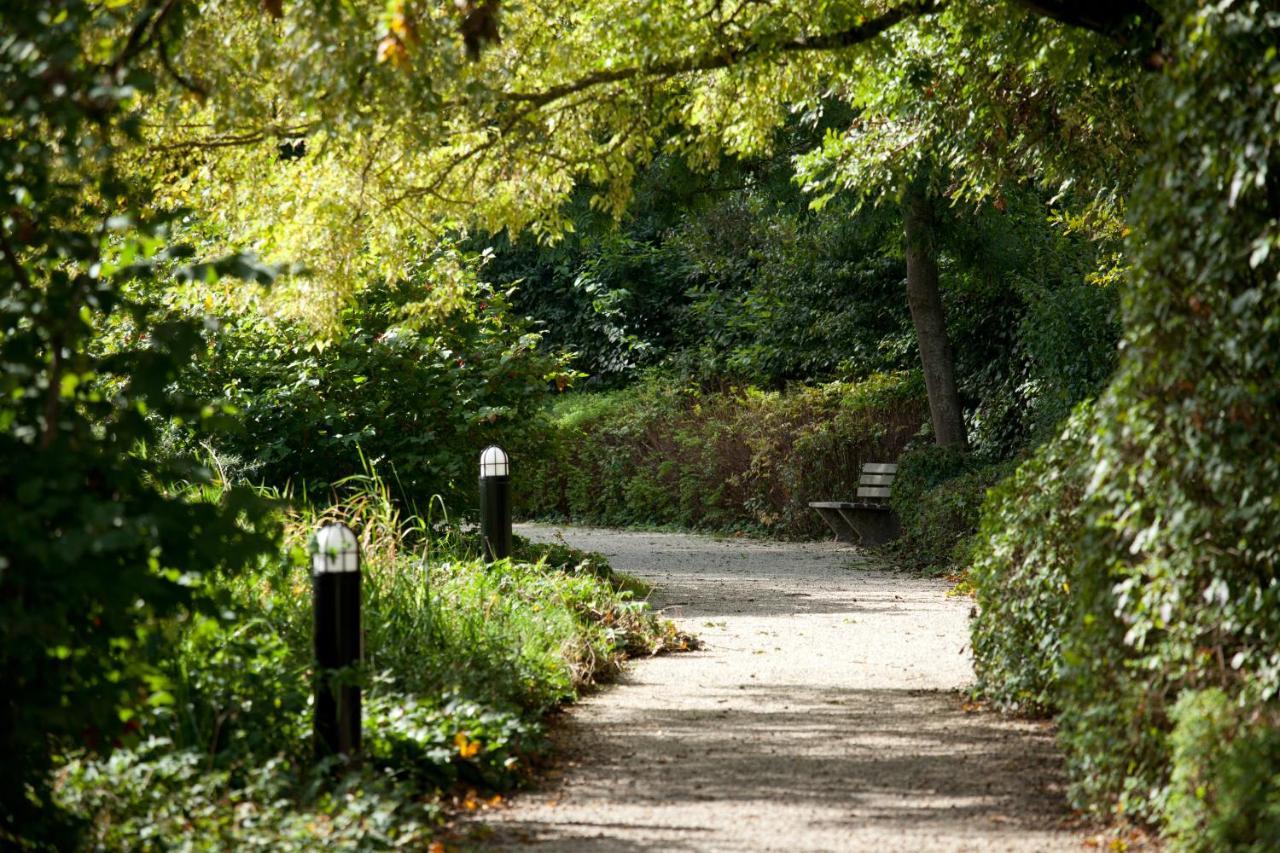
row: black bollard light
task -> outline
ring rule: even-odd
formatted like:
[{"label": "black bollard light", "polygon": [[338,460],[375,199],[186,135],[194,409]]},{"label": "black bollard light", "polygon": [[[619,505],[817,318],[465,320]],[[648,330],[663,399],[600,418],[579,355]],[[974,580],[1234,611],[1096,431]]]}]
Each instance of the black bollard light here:
[{"label": "black bollard light", "polygon": [[480,475],[479,484],[482,546],[485,561],[489,562],[510,557],[512,546],[512,527],[511,494],[508,454],[498,445],[491,445],[483,450],[480,457]]},{"label": "black bollard light", "polygon": [[356,665],[362,658],[361,612],[361,580],[359,544],[352,530],[343,523],[328,522],[317,532],[312,560],[315,665],[314,747],[317,757],[341,755],[354,759],[361,750],[361,698],[359,685],[334,683],[335,672]]}]

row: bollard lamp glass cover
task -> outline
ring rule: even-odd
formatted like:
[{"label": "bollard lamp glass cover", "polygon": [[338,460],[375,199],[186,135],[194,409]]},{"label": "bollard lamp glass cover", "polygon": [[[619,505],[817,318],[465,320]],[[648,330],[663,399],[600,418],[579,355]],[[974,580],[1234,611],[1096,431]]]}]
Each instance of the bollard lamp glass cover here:
[{"label": "bollard lamp glass cover", "polygon": [[346,525],[339,522],[325,524],[316,534],[312,560],[313,574],[359,572],[359,548],[355,533]]},{"label": "bollard lamp glass cover", "polygon": [[480,457],[480,474],[481,478],[494,477],[505,477],[509,475],[509,458],[506,452],[500,447],[496,445],[491,445],[483,450]]}]

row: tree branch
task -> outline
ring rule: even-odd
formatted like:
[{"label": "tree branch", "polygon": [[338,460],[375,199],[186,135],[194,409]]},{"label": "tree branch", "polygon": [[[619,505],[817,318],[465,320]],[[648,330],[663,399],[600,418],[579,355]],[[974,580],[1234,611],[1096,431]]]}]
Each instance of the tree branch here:
[{"label": "tree branch", "polygon": [[121,52],[108,67],[117,72],[123,69],[127,63],[149,46],[151,40],[179,0],[163,0],[162,3],[151,3],[139,13]]},{"label": "tree branch", "polygon": [[1051,18],[1067,25],[1086,29],[1123,42],[1136,26],[1154,38],[1163,17],[1144,0],[1019,0],[1020,4],[1039,15]]},{"label": "tree branch", "polygon": [[230,133],[202,138],[181,140],[150,146],[157,151],[171,151],[228,148],[256,144],[270,138],[298,137],[308,135],[315,127],[315,121],[293,125],[272,125],[255,130],[238,133]]},{"label": "tree branch", "polygon": [[507,92],[500,96],[504,100],[526,104],[535,108],[552,102],[568,95],[601,85],[643,78],[664,78],[692,72],[716,70],[732,66],[748,55],[774,50],[783,53],[838,50],[855,46],[869,41],[906,19],[934,14],[944,9],[946,0],[912,0],[846,30],[809,37],[804,36],[771,45],[751,44],[727,47],[714,53],[678,60],[594,72],[574,81],[536,92]]},{"label": "tree branch", "polygon": [[194,78],[186,78],[175,68],[170,57],[167,43],[162,35],[157,40],[157,52],[163,67],[177,83],[200,98],[205,98],[208,94],[204,87],[197,83]]}]

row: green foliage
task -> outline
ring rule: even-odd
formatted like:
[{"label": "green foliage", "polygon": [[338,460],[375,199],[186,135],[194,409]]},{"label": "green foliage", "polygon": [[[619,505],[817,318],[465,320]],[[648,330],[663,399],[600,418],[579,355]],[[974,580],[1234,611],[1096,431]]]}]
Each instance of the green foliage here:
[{"label": "green foliage", "polygon": [[238,576],[211,579],[209,594],[222,600],[222,611],[209,616],[179,613],[157,625],[168,642],[154,646],[150,662],[165,692],[136,716],[137,739],[108,755],[72,749],[58,772],[57,803],[88,824],[87,846],[220,849],[254,846],[304,851],[325,844],[365,850],[426,844],[439,822],[441,798],[455,791],[508,789],[527,778],[531,759],[545,749],[540,718],[584,686],[612,673],[626,652],[649,653],[689,643],[627,592],[615,590],[604,558],[557,546],[521,545],[528,551],[545,550],[560,561],[483,563],[468,554],[464,539],[432,539],[423,519],[402,517],[377,476],[349,484],[346,501],[326,512],[355,524],[362,537],[365,659],[360,671],[348,674],[364,685],[365,761],[359,768],[339,768],[311,760],[311,609],[305,544],[319,520],[311,510],[289,516],[284,558]]},{"label": "green foliage", "polygon": [[442,316],[420,314],[422,300],[429,298],[430,285],[406,284],[395,287],[379,285],[364,289],[339,315],[340,325],[329,340],[317,339],[303,326],[251,314],[231,318],[208,332],[210,356],[185,378],[185,384],[210,396],[223,396],[239,411],[243,429],[218,441],[219,453],[241,461],[243,474],[264,483],[316,495],[366,468],[366,461],[392,471],[398,496],[423,510],[437,494],[455,511],[469,511],[473,507],[477,453],[486,443],[502,443],[516,456],[528,455],[549,384],[566,384],[571,377],[559,359],[542,351],[539,337],[509,315],[504,296],[478,284],[471,288],[469,305]]},{"label": "green foliage", "polygon": [[1044,445],[991,493],[983,512],[971,573],[979,607],[971,631],[980,693],[1000,705],[1030,712],[1056,712],[1073,782],[1073,797],[1082,805],[1114,804],[1117,813],[1151,819],[1168,760],[1163,673],[1154,666],[1146,670],[1131,669],[1127,614],[1118,611],[1109,571],[1099,571],[1094,559],[1114,565],[1116,541],[1108,531],[1091,523],[1089,447],[1101,430],[1095,406],[1089,403],[1078,408],[1059,436]]},{"label": "green foliage", "polygon": [[495,257],[483,273],[496,286],[515,285],[514,307],[544,323],[547,342],[576,352],[575,366],[587,373],[593,384],[609,386],[635,378],[643,368],[665,363],[679,373],[707,381],[729,380],[778,387],[791,380],[816,381],[907,366],[912,357],[906,307],[901,295],[903,272],[892,210],[855,212],[847,205],[832,205],[820,213],[811,212],[790,179],[790,155],[812,134],[798,124],[778,133],[784,150],[770,158],[726,162],[713,174],[694,173],[682,157],[663,156],[638,177],[636,204],[618,225],[576,203],[572,208],[575,231],[555,246],[541,246],[528,237],[512,243],[504,234],[496,240]]},{"label": "green foliage", "polygon": [[1018,282],[1027,308],[1018,326],[1018,345],[1025,358],[1026,370],[1020,397],[1031,410],[1023,416],[1032,441],[1041,442],[1053,436],[1078,402],[1096,395],[1115,371],[1119,336],[1117,288],[1086,283],[1087,275],[1077,285],[1050,289],[1037,281]]},{"label": "green foliage", "polygon": [[[277,585],[285,570],[255,570],[265,588],[238,588],[234,573],[269,544],[270,517],[247,491],[214,494],[189,455],[156,451],[161,434],[207,442],[224,413],[188,393],[186,363],[200,356],[195,327],[161,311],[135,278],[186,279],[205,289],[229,273],[266,282],[277,272],[243,257],[180,269],[192,251],[171,245],[168,208],[202,206],[182,227],[208,246],[255,245],[270,259],[305,260],[315,274],[291,293],[347,294],[367,280],[412,281],[424,247],[462,225],[556,238],[575,223],[563,204],[584,186],[590,209],[619,216],[644,165],[663,152],[701,167],[778,150],[778,129],[795,119],[822,135],[796,162],[819,207],[841,190],[885,201],[925,170],[941,196],[1019,210],[1012,184],[1031,181],[1084,209],[1065,219],[1074,228],[1108,235],[1127,195],[1131,270],[1123,288],[1124,347],[1111,385],[993,496],[984,515],[974,644],[986,693],[1007,702],[1056,709],[1081,804],[1167,822],[1174,839],[1254,845],[1243,824],[1269,831],[1275,709],[1280,699],[1280,382],[1279,26],[1272,2],[1163,0],[1085,32],[998,1],[871,3],[651,5],[595,0],[551,17],[542,4],[502,4],[502,50],[465,28],[498,8],[395,0],[385,5],[230,1],[68,3],[0,10],[0,351],[0,505],[9,524],[0,544],[0,674],[11,693],[0,706],[0,842],[24,833],[64,847],[75,839],[46,790],[51,754],[90,740],[66,777],[91,780],[117,740],[121,790],[143,805],[112,805],[110,783],[66,786],[64,806],[107,815],[98,831],[177,826],[169,792],[209,786],[208,804],[253,788],[252,807],[185,818],[239,845],[267,799],[304,801],[340,841],[418,820],[370,776],[375,817],[355,818],[368,799],[299,796],[293,763],[253,765],[245,757],[298,750],[292,692],[271,709],[240,697],[297,657],[298,595]],[[846,492],[860,459],[899,452],[921,419],[918,383],[882,382],[899,395],[868,401],[852,383],[783,394],[647,389],[567,404],[551,455],[563,474],[536,473],[535,508],[798,533],[816,523],[802,502]],[[638,285],[654,279],[668,295],[686,285],[692,339],[712,332],[711,370],[775,384],[813,371],[904,368],[900,311],[877,314],[893,280],[892,254],[853,226],[775,209],[755,185],[682,233],[690,267],[671,270],[647,236],[605,244],[572,273],[591,309],[579,327],[611,338],[598,360],[628,369],[675,328]],[[1115,282],[1117,263],[1083,264],[1018,234],[1013,250],[968,259],[963,240],[950,240],[943,267],[976,447],[988,459],[1055,431],[1061,415],[1112,371],[1113,292],[1078,288],[1086,267]],[[592,663],[619,638],[572,620],[535,578],[512,567],[512,583],[460,560],[455,574],[401,581],[387,601],[438,586],[468,613],[510,593],[550,607],[447,628],[493,645],[505,673],[491,694],[450,707],[442,683],[480,691],[443,658],[421,702],[399,662],[384,695],[408,720],[380,750],[462,778],[472,760],[525,738],[515,717],[560,698],[579,676],[538,637],[573,641],[565,660]],[[241,404],[283,393],[306,417],[291,423],[255,410],[280,454],[272,479],[295,479],[283,455],[303,456],[317,439],[357,471],[352,441],[381,439],[338,400],[360,386],[373,336],[326,354],[288,351],[285,326],[264,335],[247,328],[224,380],[261,375]],[[922,495],[917,539],[967,524],[980,473],[963,470]],[[362,408],[393,399],[392,371],[446,358],[447,339],[374,360],[382,372]],[[387,636],[422,641],[450,617],[386,605]],[[432,759],[454,718],[484,735],[475,755]],[[397,423],[382,456],[422,460],[415,424]],[[465,424],[532,411],[497,393],[498,405],[457,407]],[[443,407],[461,400],[448,365],[417,392]],[[449,493],[464,475],[422,465],[411,488]],[[956,217],[958,237],[1004,231],[987,209]],[[201,652],[183,673],[161,652],[178,639]],[[809,305],[825,299],[863,317],[842,327]],[[212,600],[251,616],[236,630],[217,622]],[[480,358],[504,382],[502,332]],[[289,360],[240,370],[262,342]],[[334,380],[322,396],[307,397],[313,367]],[[380,563],[412,579],[414,562],[392,556]],[[180,725],[164,716],[177,702],[192,711]],[[995,256],[1023,258],[995,276]],[[707,378],[693,357],[683,372]]]},{"label": "green foliage", "polygon": [[912,567],[937,573],[966,570],[986,491],[1010,473],[1008,464],[985,462],[972,454],[952,448],[929,446],[908,450],[899,460],[899,468],[891,492],[891,503],[902,524],[902,536],[891,545],[895,553]]},{"label": "green foliage", "polygon": [[882,373],[859,383],[834,383],[773,393],[747,388],[705,393],[692,387],[673,387],[659,376],[625,391],[567,397],[554,412],[556,431],[551,452],[535,467],[518,468],[516,490],[523,511],[532,515],[558,514],[602,524],[653,523],[717,529],[744,528],[786,536],[822,535],[821,522],[807,506],[808,501],[834,499],[855,493],[860,462],[895,459],[924,418],[923,390],[918,375]]},{"label": "green foliage", "polygon": [[[234,780],[230,771],[209,769],[206,755],[195,749],[181,749],[165,738],[155,736],[134,747],[118,750],[107,761],[73,758],[63,769],[58,797],[67,809],[92,821],[85,840],[101,849],[178,849],[201,850],[258,849],[305,851],[324,845],[338,849],[393,849],[403,844],[425,843],[441,819],[438,805],[421,799],[417,788],[383,772],[353,773],[334,785],[318,774],[311,775],[282,757],[263,757],[262,763],[246,766]],[[311,789],[311,796],[299,802],[298,789]]]},{"label": "green foliage", "polygon": [[940,211],[943,292],[949,334],[955,353],[957,380],[966,408],[970,444],[978,454],[989,459],[1008,458],[1027,446],[1050,438],[1077,402],[1097,394],[1113,373],[1120,330],[1118,322],[1119,293],[1108,277],[1114,275],[1119,246],[1118,233],[1096,234],[1086,240],[1061,220],[1061,210],[1048,202],[1046,193],[1008,190],[1001,199],[1001,209],[989,205],[971,210]]},{"label": "green foliage", "polygon": [[779,388],[792,381],[818,382],[911,367],[916,360],[902,288],[905,272],[896,241],[897,218],[889,211],[854,212],[848,205],[834,205],[819,213],[793,210],[787,195],[756,190],[734,194],[687,223],[671,240],[689,272],[689,303],[677,338],[681,348],[669,359],[678,371],[704,381],[727,380]]},{"label": "green foliage", "polygon": [[1215,6],[1170,2],[1166,43],[1177,60],[1145,82],[1143,122],[1152,141],[1131,205],[1133,274],[1123,305],[1125,336],[1117,374],[1090,414],[1024,467],[991,503],[983,529],[988,541],[975,574],[983,614],[974,625],[974,646],[985,687],[995,697],[1046,705],[1057,712],[1079,803],[1167,824],[1176,841],[1197,850],[1268,845],[1276,704],[1280,692],[1280,590],[1274,572],[1280,552],[1280,452],[1280,386],[1275,381],[1275,353],[1280,352],[1280,195],[1276,184],[1280,118],[1273,108],[1280,77],[1276,19],[1255,2]]},{"label": "green foliage", "polygon": [[[1152,43],[1152,33],[1135,27],[1116,38],[1103,38],[1079,28],[1065,27],[1004,0],[975,0],[935,8],[939,13],[888,30],[871,50],[855,52],[846,65],[832,70],[842,81],[841,96],[859,119],[827,131],[821,143],[797,159],[798,175],[823,205],[841,189],[864,198],[895,197],[921,172],[931,172],[939,190],[954,199],[1000,198],[1014,185],[1029,181],[1062,192],[1078,184],[1084,200],[1104,208],[1114,202],[1115,186],[1125,184],[1133,169],[1132,149],[1144,138],[1135,122],[1134,54]],[[809,102],[818,108],[816,86]]]},{"label": "green foliage", "polygon": [[1203,852],[1226,850],[1260,853],[1280,847],[1280,730],[1275,719],[1247,711],[1219,688],[1185,692],[1170,712],[1174,727],[1170,736],[1172,767],[1170,789],[1163,816],[1166,834],[1171,850]]},{"label": "green foliage", "polygon": [[[545,340],[574,351],[590,385],[618,385],[649,363],[681,384],[753,384],[776,390],[789,382],[822,382],[914,367],[919,359],[903,293],[902,224],[895,205],[866,209],[838,199],[813,212],[789,179],[790,153],[812,143],[813,131],[798,122],[779,132],[779,152],[772,157],[726,163],[714,175],[690,175],[677,158],[664,157],[637,178],[644,202],[613,231],[595,215],[574,207],[575,233],[556,246],[539,248],[528,238],[512,246],[502,239],[484,274],[499,285],[515,284],[515,305],[546,327]],[[1044,192],[1011,188],[997,206],[938,206],[943,294],[972,445],[986,458],[1004,458],[1049,435],[1076,401],[1097,393],[1114,368],[1119,291],[1113,284],[1119,228],[1089,240],[1058,219]]]},{"label": "green foliage", "polygon": [[537,319],[545,343],[554,349],[573,351],[575,367],[587,374],[593,384],[609,386],[633,378],[635,372],[660,360],[672,344],[686,298],[687,270],[679,254],[668,249],[668,233],[680,227],[682,217],[702,208],[733,178],[732,174],[693,172],[681,157],[664,156],[644,171],[637,198],[621,224],[590,207],[588,189],[580,190],[566,207],[575,227],[553,246],[526,235],[514,238],[507,233],[474,237],[472,244],[493,248],[493,257],[481,273],[496,289],[510,289],[514,311]]},{"label": "green foliage", "polygon": [[[209,573],[234,571],[274,544],[262,501],[245,489],[231,489],[212,501],[174,486],[208,481],[211,473],[191,458],[149,455],[162,426],[177,424],[202,439],[226,422],[225,412],[173,386],[181,367],[199,354],[199,323],[173,321],[133,295],[133,281],[215,279],[229,274],[269,281],[275,272],[238,255],[213,263],[190,264],[192,251],[169,240],[169,216],[146,209],[147,192],[121,176],[118,159],[140,133],[136,97],[154,84],[136,60],[166,26],[157,4],[103,6],[73,1],[34,8],[5,4],[0,11],[0,85],[5,93],[0,123],[0,380],[0,569],[0,747],[6,769],[0,781],[0,844],[10,846],[19,836],[65,847],[74,842],[75,826],[49,801],[48,776],[54,751],[75,744],[102,750],[136,735],[139,716],[167,698],[153,660],[165,620],[209,606],[197,593]],[[121,332],[119,346],[106,345],[108,329]]]},{"label": "green foliage", "polygon": [[1008,478],[993,490],[983,511],[970,576],[979,606],[971,631],[980,692],[1003,706],[1039,712],[1057,705],[1056,689],[1062,679],[1065,660],[1063,645],[1081,620],[1077,603],[1085,583],[1079,558],[1086,526],[1081,506],[1088,471],[1080,461],[1091,432],[1093,409],[1085,404],[1073,416],[1060,435],[1040,448]]}]

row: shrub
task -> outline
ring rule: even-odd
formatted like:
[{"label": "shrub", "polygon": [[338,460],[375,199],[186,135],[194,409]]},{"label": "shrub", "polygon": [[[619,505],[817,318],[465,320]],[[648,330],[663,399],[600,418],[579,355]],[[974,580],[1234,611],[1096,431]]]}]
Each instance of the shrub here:
[{"label": "shrub", "polygon": [[1280,729],[1275,718],[1247,709],[1218,688],[1184,692],[1172,710],[1171,757],[1171,784],[1163,816],[1165,835],[1173,850],[1202,852],[1232,850],[1263,852],[1280,849]]},{"label": "shrub", "polygon": [[1110,807],[1139,818],[1150,818],[1164,779],[1167,758],[1165,705],[1166,675],[1157,667],[1136,667],[1110,564],[1089,561],[1114,552],[1115,540],[1106,528],[1095,524],[1087,491],[1094,472],[1090,452],[1099,425],[1094,405],[1080,405],[1057,438],[1044,445],[993,491],[984,507],[971,573],[979,608],[971,629],[979,692],[1000,705],[1032,712],[1057,712],[1076,803]]},{"label": "shrub", "polygon": [[966,567],[974,536],[977,531],[981,507],[987,491],[1008,473],[1010,464],[985,462],[972,454],[952,448],[944,448],[931,445],[910,450],[901,457],[891,494],[891,503],[902,524],[902,536],[892,544],[892,549],[908,566],[937,573],[960,570]]},{"label": "shrub", "polygon": [[468,553],[466,539],[433,537],[423,519],[403,517],[376,476],[347,484],[347,500],[324,513],[351,522],[362,538],[366,655],[357,677],[364,685],[365,762],[358,768],[341,768],[311,757],[311,629],[307,537],[320,521],[310,509],[289,515],[284,555],[240,576],[209,579],[207,596],[221,603],[220,613],[180,614],[159,626],[164,640],[151,646],[151,701],[136,709],[132,734],[113,751],[78,749],[62,755],[54,794],[59,805],[88,825],[86,845],[113,849],[137,846],[308,850],[324,844],[366,850],[425,845],[440,820],[440,798],[454,792],[473,801],[479,791],[504,790],[526,779],[531,759],[545,748],[540,718],[584,686],[613,672],[626,652],[651,653],[689,643],[617,584],[603,558],[558,546],[520,545],[526,552],[544,552],[547,560],[485,564]]},{"label": "shrub", "polygon": [[668,385],[660,376],[630,390],[568,397],[554,410],[551,452],[516,471],[519,510],[529,515],[554,515],[603,524],[669,524],[710,529],[750,529],[788,537],[822,536],[822,520],[806,505],[810,501],[855,494],[861,462],[896,458],[926,416],[922,383],[915,374],[879,374],[859,383],[838,383],[770,392],[745,387],[716,392]]},{"label": "shrub", "polygon": [[540,437],[536,425],[551,383],[570,378],[558,357],[541,352],[538,336],[507,314],[504,298],[477,285],[469,294],[474,304],[434,319],[418,316],[417,301],[427,297],[425,284],[407,284],[397,287],[371,286],[340,314],[341,325],[331,340],[317,340],[312,330],[266,317],[239,316],[209,333],[210,361],[188,377],[188,384],[212,397],[224,396],[240,410],[245,428],[215,445],[225,456],[244,461],[235,473],[303,494],[322,493],[344,478],[364,471],[366,459],[391,472],[397,496],[424,510],[433,496],[440,495],[451,509],[467,511],[474,503],[477,452],[487,443],[501,442],[518,455]]},{"label": "shrub", "polygon": [[[1164,815],[1178,844],[1227,847],[1266,844],[1270,826],[1271,781],[1280,768],[1273,745],[1280,688],[1280,590],[1275,569],[1280,548],[1276,495],[1280,495],[1280,386],[1274,379],[1280,337],[1280,255],[1277,251],[1274,163],[1279,152],[1274,87],[1280,76],[1274,21],[1265,21],[1246,6],[1171,3],[1166,36],[1179,61],[1149,80],[1147,121],[1156,144],[1132,199],[1134,273],[1123,307],[1126,333],[1117,373],[1089,416],[1026,464],[987,508],[977,578],[981,615],[974,625],[974,647],[985,691],[996,697],[1041,703],[1056,710],[1079,804],[1155,821]],[[1254,823],[1262,841],[1239,828]]]},{"label": "shrub", "polygon": [[1055,706],[1057,697],[1054,691],[1063,672],[1062,644],[1075,618],[1072,582],[1079,588],[1079,555],[1085,525],[1080,507],[1085,486],[1082,456],[1092,420],[1092,408],[1085,404],[1075,414],[1058,437],[1042,446],[1009,477],[993,489],[983,508],[970,575],[979,606],[971,631],[980,692],[1001,706],[1040,712]]}]

